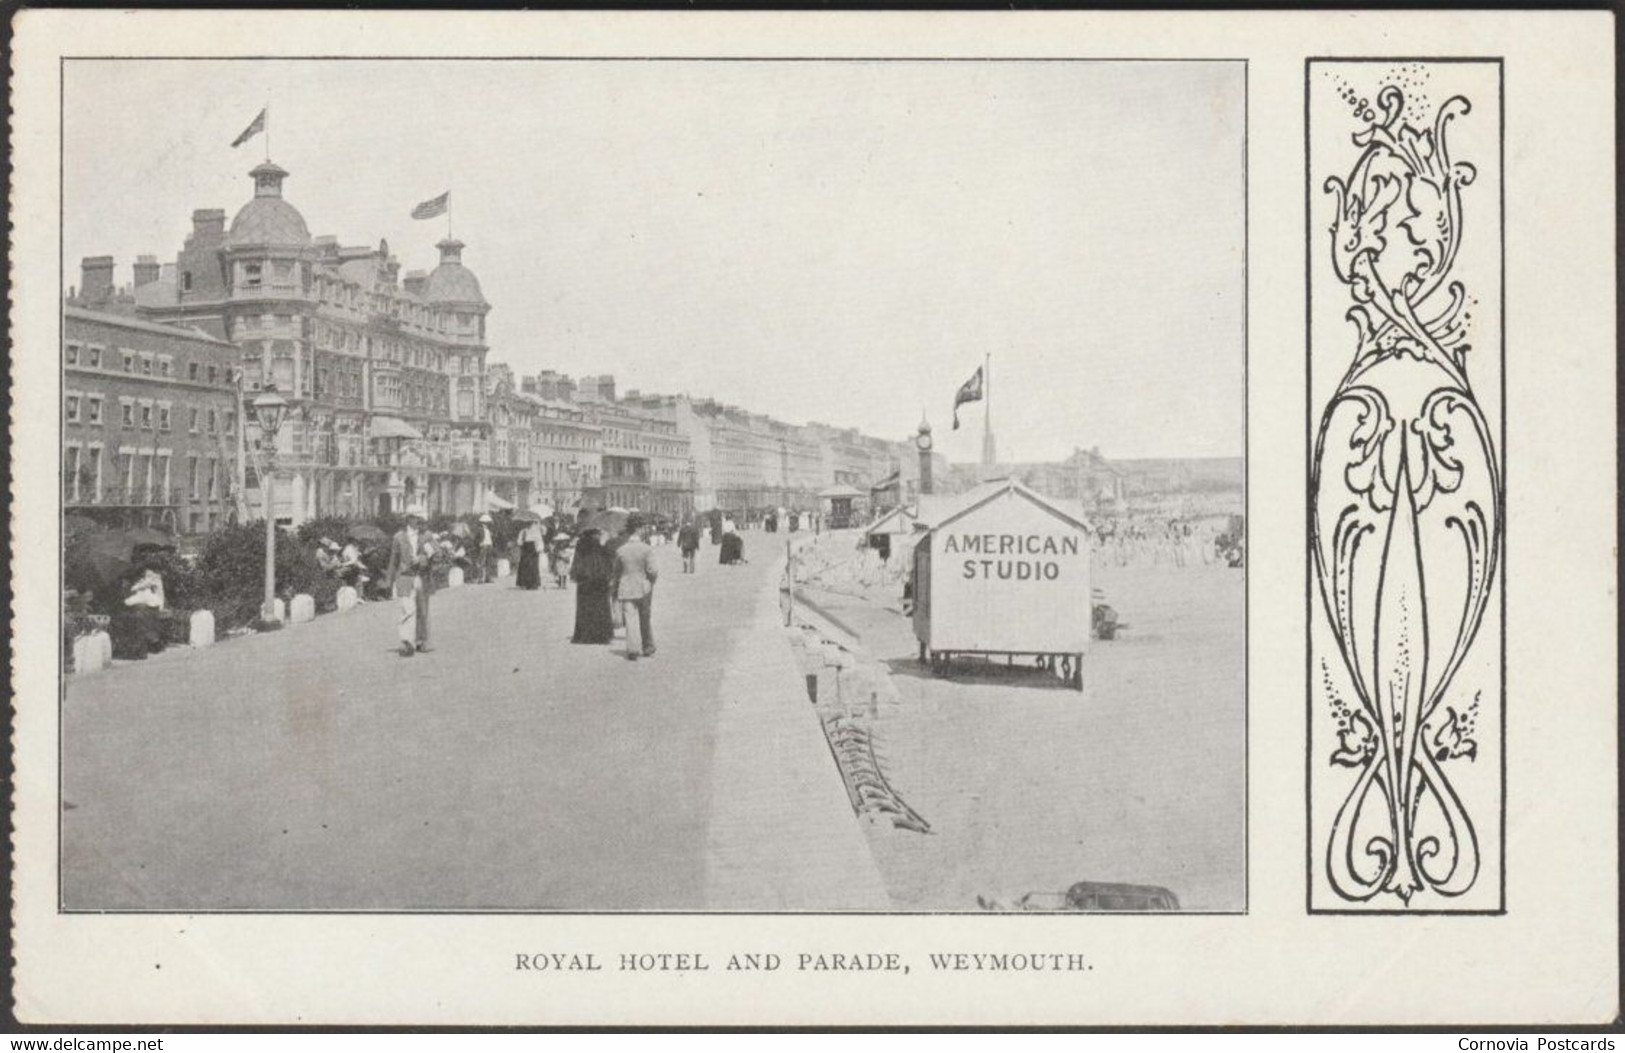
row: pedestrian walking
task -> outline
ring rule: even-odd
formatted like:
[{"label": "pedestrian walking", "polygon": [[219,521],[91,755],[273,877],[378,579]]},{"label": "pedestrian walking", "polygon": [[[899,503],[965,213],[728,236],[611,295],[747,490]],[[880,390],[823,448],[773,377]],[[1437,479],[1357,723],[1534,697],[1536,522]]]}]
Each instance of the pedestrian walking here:
[{"label": "pedestrian walking", "polygon": [[685,522],[678,532],[677,539],[682,558],[683,573],[689,574],[696,573],[697,553],[700,543],[700,532],[695,522],[691,520]]},{"label": "pedestrian walking", "polygon": [[496,581],[496,562],[497,558],[496,547],[492,532],[493,519],[489,513],[483,513],[479,518],[475,540],[479,567],[479,581],[484,582]]},{"label": "pedestrian walking", "polygon": [[643,656],[653,656],[656,650],[651,626],[652,594],[658,572],[653,563],[653,551],[647,540],[648,526],[635,518],[628,523],[629,534],[615,552],[615,566],[613,580],[613,595],[622,608],[625,626],[625,655],[631,661]]},{"label": "pedestrian walking", "polygon": [[406,524],[392,539],[384,586],[400,603],[400,616],[398,624],[399,651],[403,658],[430,651],[429,638],[429,620],[430,598],[434,588],[433,576],[434,544],[423,529],[424,520],[421,514],[414,512],[407,514]]},{"label": "pedestrian walking", "polygon": [[544,544],[542,529],[539,523],[533,521],[528,523],[519,538],[520,552],[516,576],[516,584],[520,589],[535,590],[540,587],[540,564],[541,550]]},{"label": "pedestrian walking", "polygon": [[613,636],[610,587],[614,571],[614,560],[602,545],[600,532],[594,528],[582,532],[577,540],[575,555],[570,568],[570,576],[576,583],[576,607],[574,629],[571,642],[579,644],[608,644]]}]

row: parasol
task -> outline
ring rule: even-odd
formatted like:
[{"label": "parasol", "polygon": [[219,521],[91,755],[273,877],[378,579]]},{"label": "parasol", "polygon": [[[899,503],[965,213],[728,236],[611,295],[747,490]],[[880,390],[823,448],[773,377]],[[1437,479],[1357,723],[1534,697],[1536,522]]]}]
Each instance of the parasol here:
[{"label": "parasol", "polygon": [[387,539],[387,535],[380,528],[368,523],[357,523],[350,526],[348,533],[349,539],[361,541],[382,541]]},{"label": "parasol", "polygon": [[625,510],[612,509],[606,511],[595,513],[589,516],[582,525],[584,529],[594,529],[602,531],[606,536],[612,537],[620,535],[623,531],[630,515]]},{"label": "parasol", "polygon": [[75,553],[70,562],[69,586],[82,591],[97,591],[118,584],[133,570],[136,554],[146,551],[175,549],[174,540],[167,535],[145,528],[114,530],[83,535],[74,542]]}]

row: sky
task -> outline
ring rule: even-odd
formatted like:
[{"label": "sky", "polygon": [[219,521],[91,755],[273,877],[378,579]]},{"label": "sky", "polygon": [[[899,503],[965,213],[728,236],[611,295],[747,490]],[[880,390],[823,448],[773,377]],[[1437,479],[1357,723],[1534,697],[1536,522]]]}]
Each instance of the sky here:
[{"label": "sky", "polygon": [[950,461],[978,460],[984,407],[963,406],[960,431],[950,429],[954,391],[991,354],[991,415],[1001,460],[1044,460],[1096,445],[1109,457],[1242,456],[1244,419],[1244,85],[1237,63],[74,60],[65,64],[63,283],[77,285],[82,256],[114,255],[120,284],[139,252],[172,262],[197,208],[239,209],[253,193],[247,171],[266,156],[264,139],[228,146],[268,102],[271,158],[291,173],[283,190],[316,235],[333,234],[345,245],[388,243],[405,270],[432,268],[449,219],[411,221],[412,205],[450,190],[450,224],[488,299],[490,357],[521,372],[614,373],[619,388],[713,397],[797,423],[816,420],[901,439],[925,416]]}]

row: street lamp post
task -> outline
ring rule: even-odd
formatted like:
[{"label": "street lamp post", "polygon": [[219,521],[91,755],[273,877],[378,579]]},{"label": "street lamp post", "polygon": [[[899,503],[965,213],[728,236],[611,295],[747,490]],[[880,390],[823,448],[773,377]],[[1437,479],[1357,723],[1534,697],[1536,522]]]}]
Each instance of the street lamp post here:
[{"label": "street lamp post", "polygon": [[288,402],[278,394],[273,386],[268,388],[254,399],[251,404],[255,420],[261,432],[261,444],[265,454],[265,461],[260,473],[266,525],[265,575],[262,620],[267,623],[275,621],[275,522],[273,500],[275,448],[276,437],[288,406]]},{"label": "street lamp post", "polygon": [[582,467],[578,460],[572,459],[567,468],[568,475],[570,480],[572,494],[575,496],[576,503],[579,507],[581,501],[577,486],[582,471]]}]

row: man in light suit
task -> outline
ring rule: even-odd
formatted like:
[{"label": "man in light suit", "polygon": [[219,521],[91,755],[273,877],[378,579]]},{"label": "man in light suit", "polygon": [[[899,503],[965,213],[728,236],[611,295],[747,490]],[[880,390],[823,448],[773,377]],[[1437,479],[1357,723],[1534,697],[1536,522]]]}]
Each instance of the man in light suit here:
[{"label": "man in light suit", "polygon": [[636,661],[640,656],[653,656],[656,650],[651,627],[652,590],[659,573],[653,564],[653,550],[647,542],[648,526],[639,520],[628,520],[628,535],[615,551],[615,569],[612,576],[612,595],[622,606],[626,631],[626,658]]},{"label": "man in light suit", "polygon": [[424,518],[416,512],[407,514],[406,524],[392,539],[384,586],[398,601],[401,613],[398,627],[400,655],[406,657],[431,650],[429,643],[429,601],[434,587],[428,538],[423,528]]}]

